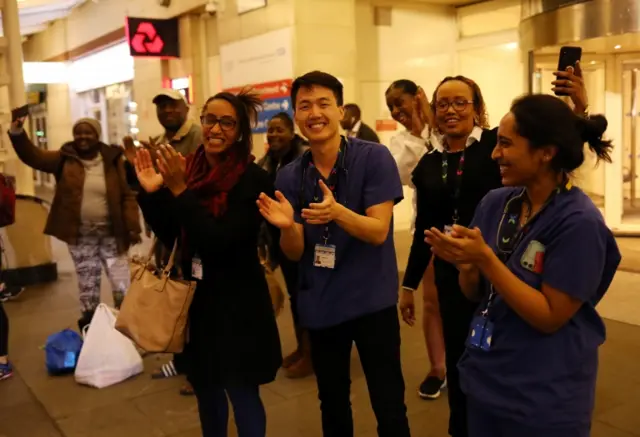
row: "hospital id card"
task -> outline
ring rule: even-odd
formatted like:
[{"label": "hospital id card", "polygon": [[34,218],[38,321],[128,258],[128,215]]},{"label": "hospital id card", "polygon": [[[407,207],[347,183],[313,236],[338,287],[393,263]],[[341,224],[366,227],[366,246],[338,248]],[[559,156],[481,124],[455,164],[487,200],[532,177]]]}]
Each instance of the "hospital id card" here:
[{"label": "hospital id card", "polygon": [[333,245],[325,245],[319,244],[315,246],[314,261],[314,266],[322,268],[334,269],[336,261],[336,247]]},{"label": "hospital id card", "polygon": [[202,280],[203,276],[203,269],[201,260],[197,257],[192,258],[191,277],[197,280]]},{"label": "hospital id card", "polygon": [[484,316],[478,316],[473,319],[470,330],[468,341],[470,346],[485,351],[489,351],[491,347],[494,324]]}]

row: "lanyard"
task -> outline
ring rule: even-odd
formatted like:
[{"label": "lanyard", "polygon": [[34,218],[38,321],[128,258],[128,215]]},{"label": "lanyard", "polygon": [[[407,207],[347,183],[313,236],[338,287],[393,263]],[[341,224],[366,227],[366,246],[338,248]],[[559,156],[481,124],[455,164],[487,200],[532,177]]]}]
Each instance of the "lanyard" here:
[{"label": "lanyard", "polygon": [[[559,185],[550,195],[538,212],[532,216],[531,214],[532,206],[524,188],[519,194],[508,200],[504,209],[496,236],[496,242],[497,254],[500,260],[506,265],[532,224],[540,215],[557,195],[562,192],[569,191],[572,186],[568,181],[563,184]],[[490,292],[485,309],[481,313],[482,317],[487,317],[491,306],[495,300],[496,292],[494,287],[491,283]],[[523,205],[527,204],[527,210],[524,215],[524,224],[520,227],[520,217]]]},{"label": "lanyard", "polygon": [[[459,219],[458,205],[461,193],[462,181],[464,171],[465,155],[466,147],[462,152],[458,164],[458,168],[456,172],[456,179],[454,188],[453,199],[453,224],[457,223]],[[446,146],[442,152],[442,175],[443,185],[447,186],[448,179],[449,157],[450,156]]]},{"label": "lanyard", "polygon": [[[340,179],[339,174],[344,173],[345,177],[348,178],[348,172],[345,166],[347,147],[347,141],[343,136],[335,164],[328,177],[325,181],[328,187],[331,191],[336,201],[339,202],[339,197],[338,187]],[[308,150],[303,157],[302,164],[302,175],[299,196],[300,205],[302,209],[307,203],[305,200],[305,183],[308,169],[313,169],[317,173],[314,178],[313,197],[313,202],[317,203],[321,201],[321,191],[319,187],[319,179],[322,177],[314,164],[310,150]],[[322,239],[326,246],[330,236],[329,222],[325,227]],[[347,205],[346,197],[343,205]],[[345,182],[349,181],[346,179]]]}]

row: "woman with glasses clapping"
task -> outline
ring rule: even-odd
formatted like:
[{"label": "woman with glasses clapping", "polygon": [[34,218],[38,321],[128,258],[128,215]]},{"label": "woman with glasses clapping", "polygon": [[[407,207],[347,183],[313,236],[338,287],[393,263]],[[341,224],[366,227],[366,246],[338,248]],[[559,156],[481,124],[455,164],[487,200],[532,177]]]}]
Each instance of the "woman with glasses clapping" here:
[{"label": "woman with glasses clapping", "polygon": [[186,278],[198,282],[190,312],[189,347],[187,375],[195,390],[204,437],[227,436],[228,397],[233,408],[239,437],[264,437],[266,432],[266,417],[258,386],[273,381],[282,361],[280,342],[270,295],[264,273],[258,257],[258,236],[263,219],[255,202],[261,192],[274,193],[273,182],[265,171],[253,163],[251,124],[255,120],[260,103],[256,95],[243,92],[238,95],[220,93],[206,101],[201,116],[204,144],[185,159],[169,146],[161,146],[157,163],[160,173],[155,170],[148,150],[137,151],[136,172],[143,191],[137,197],[145,218],[157,236],[169,247],[178,238],[182,249],[182,265]]}]

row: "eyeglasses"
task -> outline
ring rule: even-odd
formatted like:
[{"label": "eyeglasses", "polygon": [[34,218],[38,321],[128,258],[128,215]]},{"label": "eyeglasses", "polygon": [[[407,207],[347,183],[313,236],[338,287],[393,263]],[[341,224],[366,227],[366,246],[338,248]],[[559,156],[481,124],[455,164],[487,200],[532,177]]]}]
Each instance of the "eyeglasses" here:
[{"label": "eyeglasses", "polygon": [[471,101],[458,99],[451,102],[442,100],[437,102],[435,106],[436,106],[437,111],[442,112],[446,112],[451,107],[458,112],[462,112],[467,108],[469,104],[473,104],[475,102]]},{"label": "eyeglasses", "polygon": [[218,119],[217,117],[210,115],[200,116],[201,125],[213,128],[216,124],[220,125],[221,130],[225,131],[229,131],[234,129],[237,123],[233,118],[228,116],[224,116]]}]

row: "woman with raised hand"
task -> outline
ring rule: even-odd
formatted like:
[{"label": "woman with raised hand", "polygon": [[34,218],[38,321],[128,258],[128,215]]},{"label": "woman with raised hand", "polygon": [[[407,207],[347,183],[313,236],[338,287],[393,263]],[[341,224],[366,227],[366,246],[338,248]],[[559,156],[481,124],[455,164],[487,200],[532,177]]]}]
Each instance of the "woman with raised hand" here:
[{"label": "woman with raised hand", "polygon": [[[434,151],[430,141],[431,129],[425,117],[431,113],[428,107],[428,101],[423,90],[410,80],[403,79],[392,82],[385,94],[386,102],[392,117],[406,129],[391,137],[390,150],[397,164],[403,185],[414,187],[410,176],[424,154]],[[446,384],[445,348],[434,276],[433,263],[430,263],[422,278],[423,304],[422,327],[430,363],[430,368],[425,378],[418,388],[418,395],[424,399],[431,400],[439,398],[442,389]],[[415,308],[413,292],[406,292],[401,295],[400,307],[406,311],[404,319],[411,327],[415,322]],[[416,200],[414,189],[412,200],[414,216],[411,225],[411,231],[414,231]]]},{"label": "woman with raised hand", "polygon": [[610,142],[602,139],[607,123],[603,116],[579,117],[561,100],[549,95],[529,95],[516,100],[500,124],[493,156],[499,166],[504,188],[491,191],[481,202],[469,227],[454,225],[450,236],[433,227],[427,233],[427,240],[435,254],[458,268],[460,286],[467,299],[481,303],[472,322],[465,352],[459,364],[461,386],[468,398],[469,437],[589,437],[593,412],[598,362],[598,349],[605,339],[605,326],[595,308],[609,288],[621,258],[616,242],[598,209],[584,192],[570,183],[571,174],[584,162],[584,142],[601,160],[609,161]]},{"label": "woman with raised hand", "polygon": [[103,267],[111,284],[115,308],[119,308],[130,285],[130,274],[127,253],[130,246],[141,242],[139,212],[134,193],[127,184],[122,150],[118,147],[107,145],[101,141],[102,129],[99,121],[89,118],[81,118],[72,127],[73,140],[65,144],[58,150],[43,150],[32,143],[23,128],[24,118],[12,121],[9,136],[18,157],[23,163],[37,170],[53,174],[56,180],[54,199],[48,216],[45,233],[67,243],[74,263],[79,285],[79,297],[82,315],[78,322],[80,330],[89,324],[100,301],[101,278]]},{"label": "woman with raised hand", "polygon": [[182,269],[187,279],[198,282],[189,314],[189,352],[187,356],[187,376],[195,391],[204,437],[227,436],[229,398],[233,409],[239,437],[264,437],[266,432],[266,414],[260,397],[259,386],[273,381],[282,361],[280,342],[270,295],[264,273],[258,257],[258,236],[263,220],[255,201],[261,192],[274,193],[273,183],[268,174],[253,162],[251,125],[255,120],[261,100],[254,94],[243,92],[239,94],[220,93],[208,99],[203,108],[201,118],[204,144],[185,159],[170,146],[161,146],[157,163],[160,173],[155,170],[149,152],[143,149],[137,152],[136,171],[142,190],[138,197],[145,219],[159,239],[169,248],[178,240],[182,251]]}]

